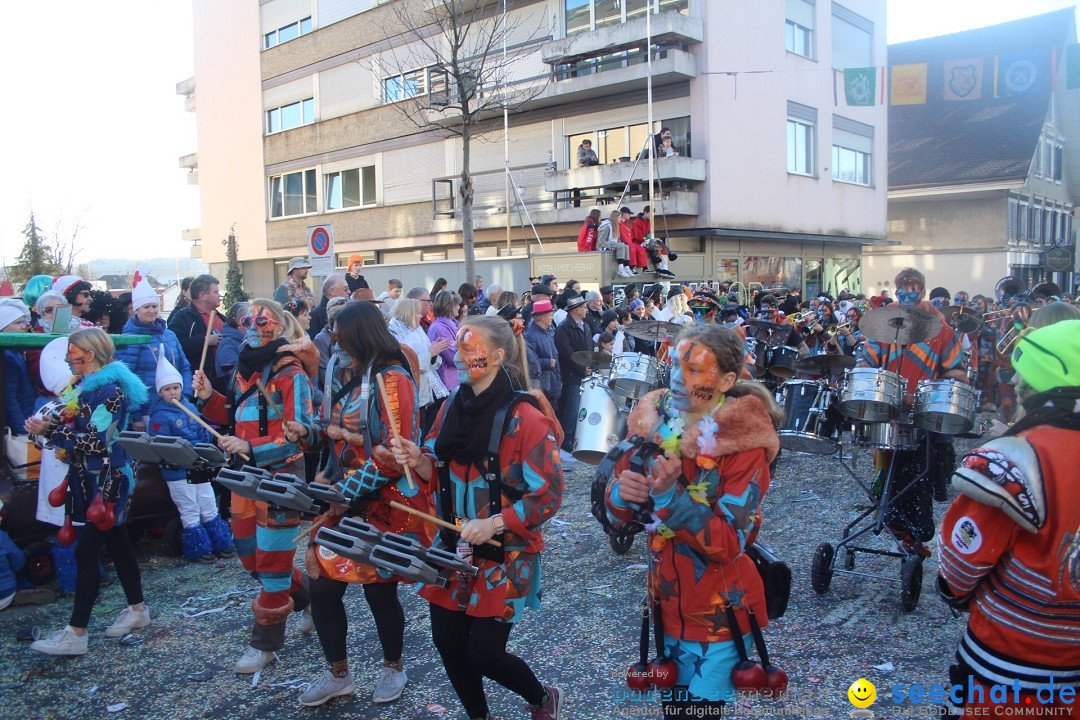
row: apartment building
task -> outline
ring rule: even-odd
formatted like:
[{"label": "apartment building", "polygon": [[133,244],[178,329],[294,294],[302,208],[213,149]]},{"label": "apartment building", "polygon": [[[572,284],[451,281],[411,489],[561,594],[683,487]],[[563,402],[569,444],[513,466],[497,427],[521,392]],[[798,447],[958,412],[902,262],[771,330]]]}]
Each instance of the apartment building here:
[{"label": "apartment building", "polygon": [[[527,90],[527,101],[511,110],[507,128],[511,182],[507,180],[502,115],[494,115],[488,132],[470,145],[478,265],[486,278],[518,286],[541,267],[592,285],[611,281],[612,265],[575,252],[577,231],[593,206],[606,214],[624,204],[639,213],[646,204],[648,169],[638,157],[650,135],[669,128],[677,155],[656,160],[655,228],[680,255],[672,267],[681,281],[730,280],[800,288],[807,292],[861,287],[862,246],[886,243],[886,111],[883,105],[850,107],[845,104],[841,69],[885,64],[885,4],[877,0],[508,0],[505,43],[513,59],[500,83]],[[385,272],[415,282],[454,272],[462,255],[461,206],[456,199],[462,160],[462,141],[453,134],[455,115],[441,111],[452,88],[445,71],[412,32],[396,32],[402,13],[414,12],[415,27],[428,28],[431,0],[272,0],[230,3],[195,0],[195,78],[181,83],[197,116],[199,151],[186,159],[201,185],[203,259],[217,269],[225,259],[220,240],[234,227],[248,290],[268,292],[280,281],[288,258],[304,252],[308,225],[332,223],[340,266],[349,255],[363,254],[373,277]],[[577,168],[577,146],[589,138],[601,164]],[[651,32],[652,126],[648,125],[647,33]],[[405,115],[405,108],[419,109],[428,124],[419,126]],[[492,14],[502,12],[502,2],[489,2]]]}]

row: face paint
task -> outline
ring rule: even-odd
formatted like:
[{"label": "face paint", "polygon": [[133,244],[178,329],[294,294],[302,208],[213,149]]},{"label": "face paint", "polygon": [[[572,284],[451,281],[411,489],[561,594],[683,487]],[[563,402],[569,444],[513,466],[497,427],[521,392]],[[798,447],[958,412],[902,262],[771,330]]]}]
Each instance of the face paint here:
[{"label": "face paint", "polygon": [[332,347],[332,351],[336,358],[338,367],[352,368],[353,363],[353,359],[340,345],[335,342]]},{"label": "face paint", "polygon": [[920,291],[910,291],[910,292],[899,290],[896,293],[897,300],[902,305],[914,305],[918,303],[918,300],[921,293]]},{"label": "face paint", "polygon": [[948,306],[948,299],[941,297],[935,297],[930,301],[932,306],[937,309],[941,310]]},{"label": "face paint", "polygon": [[267,307],[255,306],[248,315],[241,319],[240,323],[245,329],[245,341],[248,346],[254,348],[262,347],[274,339],[282,324],[268,313]]},{"label": "face paint", "polygon": [[82,374],[89,370],[93,355],[93,353],[84,350],[73,344],[69,344],[66,355],[68,364],[76,374]]},{"label": "face paint", "polygon": [[455,357],[455,365],[457,369],[460,383],[470,383],[486,375],[491,368],[498,366],[493,364],[489,348],[484,338],[467,327],[459,332]]},{"label": "face paint", "polygon": [[670,383],[674,408],[682,412],[698,412],[712,406],[716,401],[719,394],[720,373],[715,355],[703,344],[689,340],[681,340],[675,348],[675,361],[672,365]]}]

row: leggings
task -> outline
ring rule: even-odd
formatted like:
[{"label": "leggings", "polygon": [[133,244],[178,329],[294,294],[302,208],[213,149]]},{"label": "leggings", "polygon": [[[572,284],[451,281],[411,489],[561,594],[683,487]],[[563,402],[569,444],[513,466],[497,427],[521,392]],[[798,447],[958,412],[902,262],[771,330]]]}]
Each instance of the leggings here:
[{"label": "leggings", "polygon": [[87,523],[80,531],[74,553],[77,573],[74,603],[69,625],[80,629],[88,627],[91,612],[99,592],[101,577],[100,558],[102,546],[107,547],[129,605],[137,605],[144,601],[139,565],[131,545],[126,525],[117,525],[104,533],[91,523]]},{"label": "leggings", "polygon": [[431,629],[434,643],[441,657],[449,679],[464,707],[469,718],[486,718],[489,710],[483,686],[483,677],[487,677],[521,696],[532,706],[543,704],[546,692],[532,671],[523,660],[506,652],[506,644],[513,625],[493,618],[478,618],[431,604]]},{"label": "leggings", "polygon": [[677,699],[662,702],[664,720],[672,719],[722,717],[725,704],[723,700],[706,700],[690,694],[687,686],[675,686],[672,697]]},{"label": "leggings", "polygon": [[[347,660],[346,640],[348,623],[343,598],[349,583],[324,577],[309,580],[309,590],[311,594],[311,613],[318,636],[328,664]],[[385,660],[394,662],[402,658],[404,629],[405,623],[403,609],[397,596],[398,582],[363,584],[364,594],[373,616]]]}]

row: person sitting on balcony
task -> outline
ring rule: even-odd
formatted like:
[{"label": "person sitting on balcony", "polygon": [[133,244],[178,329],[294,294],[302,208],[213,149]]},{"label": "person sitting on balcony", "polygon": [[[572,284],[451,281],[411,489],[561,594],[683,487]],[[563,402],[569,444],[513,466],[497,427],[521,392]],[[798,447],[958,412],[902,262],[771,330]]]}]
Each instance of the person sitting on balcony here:
[{"label": "person sitting on balcony", "polygon": [[[664,141],[667,139],[672,139],[672,133],[669,127],[663,127],[660,132],[652,136],[653,140],[654,153],[654,157],[666,157],[664,150]],[[639,155],[639,159],[647,160],[649,148],[646,146]]]},{"label": "person sitting on balcony", "polygon": [[597,247],[597,234],[600,221],[601,211],[598,209],[593,209],[585,220],[579,232],[577,240],[577,249],[579,253],[596,251]]},{"label": "person sitting on balcony", "polygon": [[637,275],[629,267],[629,246],[621,241],[619,227],[623,213],[617,210],[611,213],[609,218],[600,223],[597,233],[597,241],[596,246],[598,250],[610,250],[614,251],[618,265],[617,274],[622,277],[633,277]]},{"label": "person sitting on balcony", "polygon": [[675,149],[673,145],[673,141],[669,135],[663,141],[658,153],[658,157],[674,157],[680,155]]},{"label": "person sitting on balcony", "polygon": [[584,139],[577,149],[577,161],[578,167],[585,167],[596,166],[600,164],[597,154],[592,148],[592,141],[588,139]]}]

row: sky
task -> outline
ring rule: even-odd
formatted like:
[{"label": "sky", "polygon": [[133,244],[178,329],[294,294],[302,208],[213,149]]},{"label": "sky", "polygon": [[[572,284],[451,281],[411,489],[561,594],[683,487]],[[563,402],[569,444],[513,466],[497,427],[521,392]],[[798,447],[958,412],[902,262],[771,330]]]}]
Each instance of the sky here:
[{"label": "sky", "polygon": [[[6,171],[0,174],[0,257],[9,262],[18,255],[31,209],[45,234],[67,238],[78,228],[79,262],[104,257],[188,256],[191,246],[181,240],[182,229],[199,227],[198,188],[188,184],[178,157],[197,151],[194,114],[183,111],[183,97],[175,94],[175,84],[194,75],[191,0],[114,0],[108,3],[88,3],[83,0],[8,3],[4,16],[9,29],[0,51],[10,101],[4,114],[2,155]],[[900,42],[994,24],[1075,5],[1071,0],[889,0],[887,20],[887,42]],[[758,2],[764,0],[709,0],[713,2]],[[255,2],[251,0],[219,0],[223,2]]]}]

